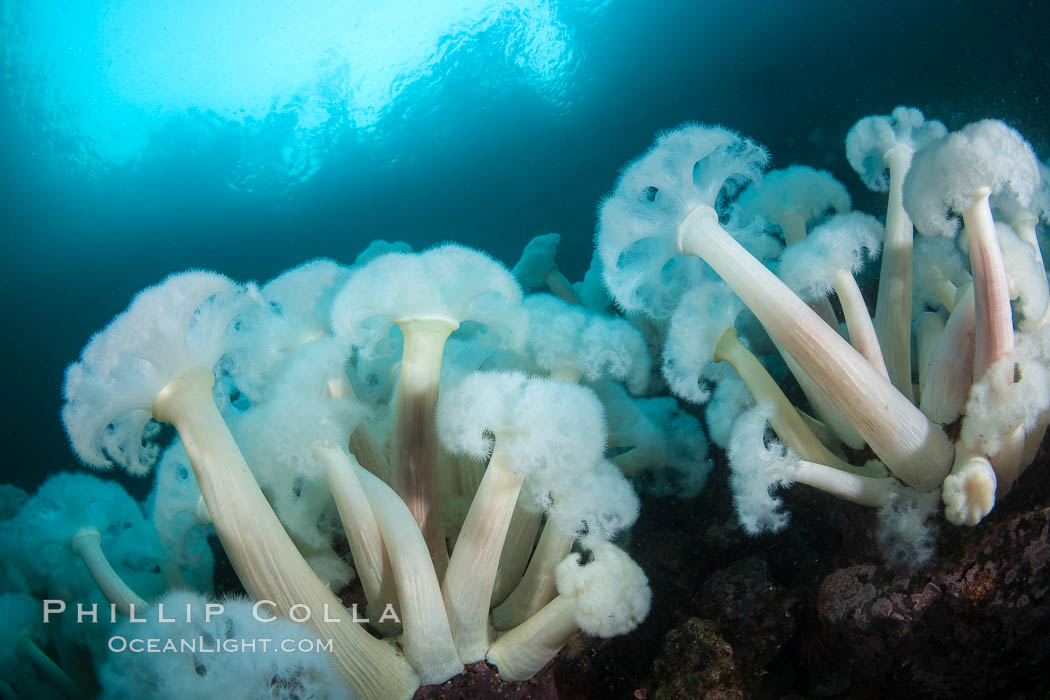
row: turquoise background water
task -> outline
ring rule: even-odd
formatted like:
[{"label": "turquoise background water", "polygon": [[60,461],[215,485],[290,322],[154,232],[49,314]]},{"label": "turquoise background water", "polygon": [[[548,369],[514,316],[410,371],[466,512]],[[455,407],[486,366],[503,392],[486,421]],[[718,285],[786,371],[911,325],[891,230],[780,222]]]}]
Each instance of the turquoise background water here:
[{"label": "turquoise background water", "polygon": [[775,168],[798,162],[829,169],[852,190],[857,207],[879,214],[883,200],[863,189],[842,155],[845,132],[858,118],[909,104],[955,128],[985,116],[1005,119],[1047,156],[1050,68],[1045,50],[1048,11],[1041,2],[904,1],[692,2],[303,2],[223,2],[73,2],[6,0],[0,6],[0,311],[6,330],[0,343],[0,433],[4,442],[3,479],[28,487],[75,463],[58,420],[62,372],[94,331],[123,309],[134,292],[188,266],[214,269],[238,279],[263,281],[312,256],[329,256],[347,264],[372,238],[404,239],[417,248],[451,239],[482,248],[512,264],[528,238],[551,230],[563,234],[560,264],[571,280],[580,277],[589,260],[596,205],[625,163],[645,150],[657,131],[689,120],[722,123],[768,146]]}]

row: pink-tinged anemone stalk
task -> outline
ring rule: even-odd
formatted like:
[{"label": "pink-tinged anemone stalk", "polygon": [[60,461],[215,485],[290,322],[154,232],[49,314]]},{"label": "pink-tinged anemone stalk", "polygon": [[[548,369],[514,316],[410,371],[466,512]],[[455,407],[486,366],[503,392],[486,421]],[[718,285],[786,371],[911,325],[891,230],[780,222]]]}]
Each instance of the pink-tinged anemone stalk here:
[{"label": "pink-tinged anemone stalk", "polygon": [[[942,137],[916,154],[904,186],[904,204],[919,231],[928,235],[954,236],[958,228],[957,215],[961,215],[966,228],[973,282],[975,326],[973,381],[980,383],[992,367],[1004,361],[1011,366],[1015,345],[1013,315],[1010,303],[1010,286],[989,201],[990,196],[1010,189],[1020,206],[1027,205],[1040,182],[1039,166],[1030,145],[1015,131],[1000,121],[984,120]],[[1020,425],[1005,428],[1001,439],[989,439],[986,445],[966,446],[967,459],[957,459],[952,475],[957,478],[964,468],[983,455],[988,457],[997,474],[1009,484],[1018,473],[1024,445],[1024,433]],[[944,483],[944,502],[959,504],[961,495],[976,492],[964,479],[954,478]],[[1006,384],[1013,383],[1013,371],[998,372],[999,381]],[[982,503],[993,502],[984,489],[980,489]],[[989,480],[985,473],[980,480],[985,485]]]},{"label": "pink-tinged anemone stalk", "polygon": [[[277,612],[286,616],[293,605],[306,605],[312,612],[309,624],[325,639],[330,639],[336,666],[345,681],[363,696],[379,698],[407,698],[418,688],[418,676],[394,650],[354,624],[334,594],[314,574],[281,525],[251,473],[212,396],[215,379],[212,369],[228,350],[230,325],[245,309],[245,296],[234,282],[213,272],[188,272],[168,277],[165,281],[138,294],[127,309],[90,340],[79,360],[67,369],[63,419],[75,451],[85,462],[100,467],[118,465],[137,475],[148,471],[156,457],[151,420],[172,423],[182,440],[218,536],[243,586],[254,599],[274,601]],[[325,623],[325,608],[336,622]]]},{"label": "pink-tinged anemone stalk", "polygon": [[426,539],[439,579],[444,573],[448,557],[438,496],[437,441],[434,420],[444,348],[449,336],[467,321],[485,326],[478,336],[486,344],[519,347],[525,338],[527,315],[521,306],[522,297],[519,285],[504,267],[483,253],[450,243],[418,254],[395,253],[381,256],[354,272],[336,298],[331,312],[335,335],[367,360],[383,353],[394,324],[401,330],[404,340],[391,449],[392,486],[412,511]]},{"label": "pink-tinged anemone stalk", "polygon": [[904,186],[904,204],[919,231],[927,235],[954,236],[958,229],[957,215],[961,215],[966,227],[975,292],[977,333],[974,377],[978,380],[989,366],[1011,352],[1013,347],[1013,327],[1008,280],[989,203],[989,196],[1010,189],[1022,206],[1027,204],[1039,183],[1038,163],[1030,146],[1016,131],[999,121],[986,120],[968,125],[960,131],[944,136],[916,154]]},{"label": "pink-tinged anemone stalk", "polygon": [[866,186],[873,191],[889,193],[886,220],[886,233],[880,271],[874,324],[892,383],[908,398],[912,398],[911,351],[911,314],[913,242],[913,226],[903,206],[903,185],[915,152],[945,134],[947,130],[939,121],[926,120],[920,110],[897,106],[889,116],[868,116],[858,121],[847,134],[845,145],[847,158]]},{"label": "pink-tinged anemone stalk", "polygon": [[609,289],[624,307],[645,307],[649,299],[659,299],[664,293],[662,271],[668,260],[680,255],[695,256],[706,262],[735,292],[781,346],[821,388],[895,474],[909,484],[926,489],[939,485],[950,466],[954,449],[941,428],[928,420],[916,407],[772,273],[741,246],[719,223],[719,207],[745,183],[759,177],[768,156],[759,146],[725,129],[690,125],[661,135],[650,151],[625,169],[613,193],[602,203],[597,241]]}]

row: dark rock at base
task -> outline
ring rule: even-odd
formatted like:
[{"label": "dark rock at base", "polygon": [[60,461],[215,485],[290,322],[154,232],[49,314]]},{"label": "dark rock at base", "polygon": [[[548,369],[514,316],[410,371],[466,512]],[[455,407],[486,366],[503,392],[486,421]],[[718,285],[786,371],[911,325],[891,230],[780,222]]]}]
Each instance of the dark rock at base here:
[{"label": "dark rock at base", "polygon": [[507,682],[500,678],[496,668],[483,661],[467,666],[463,672],[441,685],[421,687],[414,696],[414,700],[485,700],[497,698],[501,700],[558,700],[559,696],[555,688],[552,668],[552,664],[548,664],[531,679],[520,682]]},{"label": "dark rock at base", "polygon": [[927,697],[978,697],[1022,686],[1045,670],[1050,659],[1050,507],[1018,514],[1003,520],[989,519],[976,528],[957,528],[942,538],[940,553],[924,568],[915,572],[891,569],[876,561],[837,569],[824,577],[819,587],[817,608],[822,634],[829,648],[850,667],[855,686],[876,687],[888,693]]},{"label": "dark rock at base", "polygon": [[716,626],[712,621],[693,618],[666,635],[662,655],[654,663],[651,690],[640,696],[649,700],[741,700],[749,696],[745,689],[744,673],[736,662],[732,645],[720,635]]},{"label": "dark rock at base", "polygon": [[794,636],[796,628],[796,611],[799,602],[797,592],[782,587],[775,581],[765,560],[756,556],[733,563],[716,572],[701,586],[697,601],[699,610],[705,618],[716,619],[733,645],[735,656],[746,670],[761,670],[771,663],[786,642]]}]

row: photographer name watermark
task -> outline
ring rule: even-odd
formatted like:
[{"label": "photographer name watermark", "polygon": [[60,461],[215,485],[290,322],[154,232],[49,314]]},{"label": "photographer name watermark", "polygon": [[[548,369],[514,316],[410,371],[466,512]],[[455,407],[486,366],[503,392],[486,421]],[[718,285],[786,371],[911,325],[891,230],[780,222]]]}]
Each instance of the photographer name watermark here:
[{"label": "photographer name watermark", "polygon": [[[128,605],[129,613],[126,619],[119,612],[116,604],[105,605],[78,602],[75,606],[76,624],[116,623],[125,620],[132,623],[155,623],[159,624],[209,622],[225,613],[225,604],[218,602],[205,603],[201,612],[193,603],[173,607],[160,602],[141,611],[134,603]],[[302,603],[290,605],[286,618],[301,623],[316,619],[326,624],[350,621],[354,623],[371,623],[370,617],[359,615],[357,603],[342,611],[351,613],[349,617],[333,614],[331,607],[326,602],[316,617],[311,606]],[[263,599],[255,602],[251,607],[252,617],[257,621],[263,623],[273,622],[282,619],[272,611],[277,607],[275,602]],[[66,602],[59,599],[44,599],[43,604],[43,623],[47,624],[51,622],[52,617],[72,614]],[[381,624],[391,622],[399,624],[400,620],[392,605],[388,603],[377,621]],[[100,621],[100,609],[103,613]]]}]

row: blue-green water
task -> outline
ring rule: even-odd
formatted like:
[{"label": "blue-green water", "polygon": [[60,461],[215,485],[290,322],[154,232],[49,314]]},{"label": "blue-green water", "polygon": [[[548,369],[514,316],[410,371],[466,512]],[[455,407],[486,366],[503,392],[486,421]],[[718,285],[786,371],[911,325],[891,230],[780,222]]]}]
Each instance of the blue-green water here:
[{"label": "blue-green water", "polygon": [[0,166],[0,302],[7,329],[0,351],[4,392],[0,422],[6,454],[4,479],[27,487],[74,462],[58,420],[62,372],[91,335],[127,304],[134,292],[173,271],[193,267],[213,268],[237,279],[267,280],[283,269],[321,254],[347,263],[373,238],[404,239],[417,248],[448,239],[479,247],[511,263],[531,236],[552,230],[563,234],[560,263],[570,280],[579,278],[589,260],[596,204],[625,162],[645,150],[656,131],[689,120],[722,123],[768,146],[775,167],[797,162],[829,169],[850,188],[858,208],[879,211],[879,198],[865,191],[843,157],[842,139],[850,125],[865,114],[885,114],[897,104],[915,106],[954,129],[976,118],[999,117],[1018,129],[1047,157],[1050,68],[1045,52],[1046,9],[1040,2],[729,2],[350,3],[337,13],[318,1],[284,13],[280,3],[225,3],[221,13],[206,3],[57,2],[6,0],[0,15]]},{"label": "blue-green water", "polygon": [[[259,283],[320,255],[348,265],[373,239],[404,240],[418,251],[447,240],[484,250],[511,266],[530,237],[560,232],[559,266],[570,280],[581,280],[590,260],[597,208],[625,165],[649,147],[658,131],[687,122],[726,125],[769,149],[772,169],[801,164],[829,170],[847,187],[857,210],[882,215],[886,196],[868,191],[845,159],[843,137],[859,119],[907,104],[954,130],[978,119],[1000,119],[1024,134],[1044,163],[1050,155],[1050,62],[1045,51],[1050,12],[1042,2],[773,0],[643,2],[608,0],[322,1],[0,0],[0,316],[7,325],[0,344],[0,431],[4,452],[0,480],[33,492],[51,473],[79,469],[60,422],[63,372],[88,340],[140,290],[174,272],[196,267]],[[653,661],[668,640],[698,618],[771,625],[756,636],[770,653],[749,676],[773,680],[766,688],[817,688],[910,687],[905,645],[863,665],[849,654],[874,649],[873,637],[847,635],[840,651],[814,620],[824,609],[827,573],[874,557],[875,517],[794,491],[792,527],[775,540],[742,536],[733,517],[728,471],[719,462],[703,494],[671,485],[681,499],[659,501],[636,479],[645,501],[629,547],[652,581],[652,621],[628,638],[572,652],[559,681],[592,663],[588,674],[570,682],[597,699],[611,687],[637,696],[664,681]],[[945,528],[938,560],[919,590],[948,590],[975,556],[974,536],[1009,543],[979,550],[1004,572],[998,599],[962,586],[961,608],[933,615],[905,635],[935,670],[944,648],[964,659],[946,667],[965,686],[970,674],[989,678],[982,692],[1008,684],[996,672],[1020,657],[1038,663],[1038,632],[1014,632],[1012,613],[1040,622],[1026,611],[1045,558],[1045,510],[1022,515],[1036,525],[999,527],[1015,512],[1000,506],[980,529]],[[665,422],[702,441],[695,410],[666,398]],[[969,622],[990,653],[943,643],[948,619],[956,632]],[[202,589],[240,590],[228,562],[219,556],[214,581],[209,558]],[[1045,501],[1046,475],[1041,490],[1019,481],[1006,505],[1019,510]],[[177,479],[196,498],[187,456],[173,449],[167,492]],[[153,481],[111,471],[141,501]],[[25,558],[0,560],[0,578],[29,570]],[[903,674],[894,684],[863,680],[885,668]],[[833,673],[819,666],[834,651],[848,659]],[[707,467],[706,451],[691,443],[681,450]],[[725,580],[734,580],[751,601],[738,604]],[[46,564],[43,548],[29,545],[21,555]],[[1032,576],[1018,581],[1022,544]],[[283,495],[299,499],[303,483],[291,481]],[[67,533],[49,547],[68,556]],[[160,574],[149,553],[142,570]],[[871,292],[875,272],[860,280]]]}]

